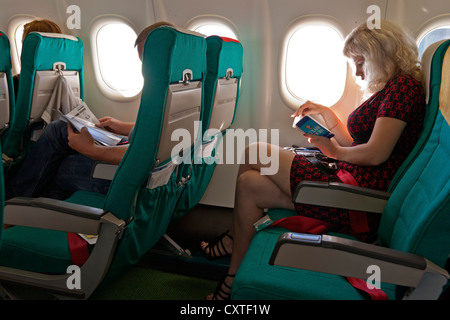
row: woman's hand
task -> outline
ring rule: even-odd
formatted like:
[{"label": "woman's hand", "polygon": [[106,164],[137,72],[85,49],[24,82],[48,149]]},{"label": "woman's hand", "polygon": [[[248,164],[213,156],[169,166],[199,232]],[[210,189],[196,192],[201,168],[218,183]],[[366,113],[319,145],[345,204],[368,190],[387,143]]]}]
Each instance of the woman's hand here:
[{"label": "woman's hand", "polygon": [[346,126],[339,118],[332,109],[326,106],[309,101],[300,106],[299,109],[290,117],[304,116],[309,114],[312,115],[318,115],[320,114],[325,122],[325,126],[334,134],[334,138],[340,146],[349,146],[352,144],[353,140],[348,131]]},{"label": "woman's hand", "polygon": [[100,118],[98,124],[95,125],[98,127],[103,128],[111,132],[122,135],[129,135],[130,132],[134,125],[134,123],[128,122],[124,122],[109,116],[105,116],[107,117]]},{"label": "woman's hand", "polygon": [[308,142],[312,144],[319,149],[322,153],[328,157],[339,160],[338,157],[338,153],[340,146],[336,141],[335,139],[330,139],[326,137],[308,134],[304,134],[305,137],[308,138]]},{"label": "woman's hand", "polygon": [[321,114],[326,113],[331,111],[332,110],[327,107],[310,101],[307,101],[307,102],[300,106],[297,111],[293,114],[290,116],[294,118],[298,116],[304,116],[308,114]]}]

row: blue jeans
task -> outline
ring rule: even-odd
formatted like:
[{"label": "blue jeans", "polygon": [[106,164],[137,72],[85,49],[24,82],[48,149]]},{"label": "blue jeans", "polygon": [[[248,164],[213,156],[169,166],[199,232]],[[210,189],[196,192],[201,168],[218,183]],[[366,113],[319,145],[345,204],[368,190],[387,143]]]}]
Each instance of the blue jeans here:
[{"label": "blue jeans", "polygon": [[51,123],[46,127],[41,136],[32,148],[21,165],[18,171],[6,184],[5,197],[8,199],[18,196],[29,197],[37,197],[42,196],[60,199],[64,199],[68,197],[73,193],[80,190],[96,192],[106,194],[110,185],[110,181],[101,179],[92,178],[91,174],[96,161],[75,151],[69,147],[67,137],[67,124],[63,121],[56,121]]}]

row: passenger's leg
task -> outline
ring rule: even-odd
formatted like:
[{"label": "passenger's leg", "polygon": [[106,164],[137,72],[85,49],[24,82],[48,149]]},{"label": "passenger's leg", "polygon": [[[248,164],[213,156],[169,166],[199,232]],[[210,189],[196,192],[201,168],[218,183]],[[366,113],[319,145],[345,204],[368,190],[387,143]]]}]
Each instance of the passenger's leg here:
[{"label": "passenger's leg", "polygon": [[[273,183],[285,195],[290,199],[285,198],[275,197],[269,194],[267,198],[261,200],[272,200],[276,202],[272,206],[262,207],[265,208],[283,208],[287,206],[291,209],[293,209],[291,201],[290,186],[290,170],[293,158],[296,155],[291,152],[270,144],[262,143],[256,143],[246,148],[245,153],[244,163],[239,166],[235,198],[235,210],[238,205],[238,197],[242,195],[243,199],[239,201],[245,202],[249,192],[244,189],[249,187],[239,188],[240,179],[241,175],[248,171],[256,171],[260,176],[261,168],[270,166],[268,164],[264,165],[260,162],[258,157],[252,164],[251,153],[257,151],[259,155],[260,148],[263,148],[263,152],[268,152],[268,157],[273,156],[273,152],[277,153],[279,157],[271,157],[278,160],[278,169],[274,175],[267,175],[261,176],[270,179],[262,179],[262,184],[265,181]],[[231,253],[233,244],[232,240],[234,235],[234,226],[228,233],[229,237],[225,236],[221,239],[217,239],[215,245],[208,247],[208,242],[202,242],[201,246],[206,255],[218,256],[226,251]],[[253,220],[252,224],[257,221],[262,214],[256,214],[255,217],[249,215],[249,220]],[[260,185],[256,185],[255,197],[261,194],[259,189]],[[258,149],[252,149],[254,146]],[[248,181],[245,178],[244,182]]]},{"label": "passenger's leg", "polygon": [[39,194],[48,182],[52,180],[61,161],[68,155],[75,152],[68,146],[67,137],[67,124],[62,121],[51,122],[46,128],[41,136],[29,152],[18,171],[6,184],[5,193],[5,198],[8,199],[15,196],[35,196]]},{"label": "passenger's leg", "polygon": [[108,191],[111,181],[109,180],[93,178],[92,176],[93,168],[97,161],[78,153],[67,156],[61,163],[53,180],[47,189],[45,195],[49,197],[64,200],[76,191],[88,191],[106,194]]},{"label": "passenger's leg", "polygon": [[[273,175],[261,175],[261,170],[264,166],[260,163],[251,163],[247,162],[240,167],[236,188],[233,227],[230,233],[233,237],[232,246],[232,254],[228,274],[233,275],[236,273],[247,251],[254,234],[253,224],[264,215],[264,208],[282,208],[294,210],[294,206],[291,200],[290,187],[290,169],[294,154],[290,152],[275,146],[259,143],[257,148],[267,148],[268,151],[278,153],[279,165],[278,171]],[[219,285],[222,292],[222,297],[230,293],[229,287],[231,287],[234,277],[229,276],[224,279],[224,284]]]}]

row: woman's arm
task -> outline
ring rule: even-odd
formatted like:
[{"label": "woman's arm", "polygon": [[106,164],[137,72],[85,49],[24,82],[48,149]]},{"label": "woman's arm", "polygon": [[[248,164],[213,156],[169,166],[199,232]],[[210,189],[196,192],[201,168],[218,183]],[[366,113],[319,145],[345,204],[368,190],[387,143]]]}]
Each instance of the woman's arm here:
[{"label": "woman's arm", "polygon": [[324,154],[335,159],[358,165],[371,166],[377,166],[388,160],[406,126],[406,122],[395,118],[385,117],[379,117],[376,121],[370,138],[367,143],[350,147],[342,146],[332,139],[310,135],[304,135],[309,138],[310,142],[320,149]]}]

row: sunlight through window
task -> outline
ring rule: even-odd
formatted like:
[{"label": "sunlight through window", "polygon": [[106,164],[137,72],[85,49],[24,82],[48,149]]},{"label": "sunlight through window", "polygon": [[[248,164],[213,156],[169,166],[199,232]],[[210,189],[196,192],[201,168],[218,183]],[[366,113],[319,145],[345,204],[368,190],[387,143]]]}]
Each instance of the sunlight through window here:
[{"label": "sunlight through window", "polygon": [[239,40],[238,39],[235,33],[228,27],[224,25],[215,23],[208,23],[210,24],[205,24],[198,27],[193,30],[207,36],[211,36],[215,35],[223,37],[231,38],[237,40]]},{"label": "sunlight through window", "polygon": [[143,77],[141,71],[142,64],[138,56],[137,50],[134,46],[135,41],[137,36],[133,29],[124,23],[110,23],[100,28],[96,36],[97,45],[98,61],[101,77],[107,86],[114,91],[125,97],[132,97],[136,95],[142,90],[143,84]]},{"label": "sunlight through window", "polygon": [[347,68],[347,64],[342,52],[343,44],[343,38],[334,28],[324,25],[318,25],[314,24],[300,27],[292,34],[287,45],[285,65],[285,78],[287,89],[295,98],[303,100],[311,100],[329,106],[334,105],[341,97],[344,91],[346,79]]},{"label": "sunlight through window", "polygon": [[441,40],[448,39],[450,38],[450,26],[445,26],[430,31],[420,40],[418,48],[419,50],[419,56],[420,58],[428,46],[432,44]]}]

